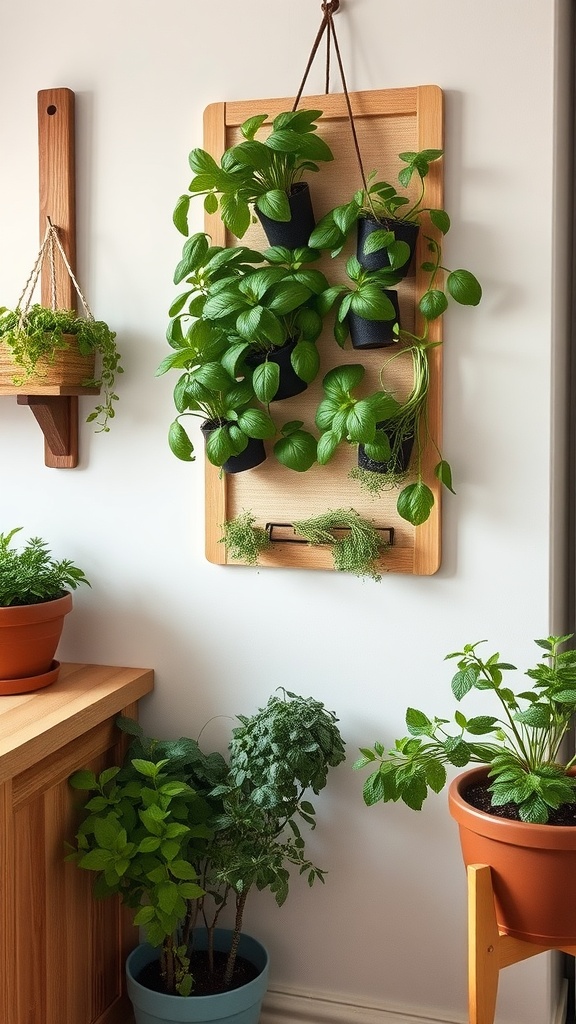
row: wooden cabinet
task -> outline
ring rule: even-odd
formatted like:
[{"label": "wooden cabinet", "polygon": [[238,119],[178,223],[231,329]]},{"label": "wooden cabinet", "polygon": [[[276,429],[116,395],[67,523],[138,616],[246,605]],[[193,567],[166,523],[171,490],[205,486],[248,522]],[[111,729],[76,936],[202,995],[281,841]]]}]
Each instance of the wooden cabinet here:
[{"label": "wooden cabinet", "polygon": [[75,664],[64,664],[57,682],[45,690],[20,696],[0,697],[0,1021],[4,1024],[126,1024],[131,1018],[130,1005],[124,993],[124,956],[139,941],[129,914],[116,900],[94,901],[91,894],[92,873],[79,870],[76,865],[65,861],[65,842],[74,836],[78,819],[79,794],[68,785],[69,774],[84,766],[98,771],[122,758],[127,740],[115,727],[115,717],[121,712],[135,718],[138,699],[153,688],[153,674],[151,670]]}]

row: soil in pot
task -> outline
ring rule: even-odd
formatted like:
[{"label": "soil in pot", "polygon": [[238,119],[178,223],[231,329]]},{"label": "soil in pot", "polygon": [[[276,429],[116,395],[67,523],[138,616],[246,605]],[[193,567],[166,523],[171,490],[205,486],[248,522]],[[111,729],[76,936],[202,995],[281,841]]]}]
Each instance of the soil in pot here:
[{"label": "soil in pot", "polygon": [[[191,957],[190,967],[194,980],[193,996],[213,995],[238,988],[247,984],[256,978],[261,973],[256,966],[243,957],[238,956],[236,962],[232,978],[232,982],[225,990],[222,984],[228,956],[226,952],[214,950],[214,972],[210,971],[208,955],[207,950],[195,950]],[[160,973],[160,965],[157,959],[144,966],[138,975],[137,980],[140,984],[156,992],[165,993],[164,985]]]},{"label": "soil in pot", "polygon": [[282,222],[271,219],[255,208],[255,212],[263,227],[269,244],[273,246],[282,246],[292,249],[308,245],[308,240],[315,226],[315,220],[309,187],[307,182],[299,182],[294,185],[288,198],[291,214],[291,220],[287,222]]},{"label": "soil in pot", "polygon": [[371,271],[388,268],[390,264],[387,250],[383,249],[373,253],[364,253],[365,240],[375,231],[387,230],[393,232],[396,240],[406,242],[410,249],[410,256],[406,263],[396,271],[399,279],[403,279],[413,271],[414,256],[419,230],[419,224],[397,220],[390,220],[380,221],[370,217],[359,217],[357,223],[357,259],[364,268]]},{"label": "soil in pot", "polygon": [[[463,792],[463,798],[472,806],[488,814],[511,820],[520,821],[517,804],[509,803],[499,806],[493,806],[491,794],[487,783],[472,783]],[[576,827],[576,803],[566,803],[551,811],[547,824],[554,826],[571,826]]]}]

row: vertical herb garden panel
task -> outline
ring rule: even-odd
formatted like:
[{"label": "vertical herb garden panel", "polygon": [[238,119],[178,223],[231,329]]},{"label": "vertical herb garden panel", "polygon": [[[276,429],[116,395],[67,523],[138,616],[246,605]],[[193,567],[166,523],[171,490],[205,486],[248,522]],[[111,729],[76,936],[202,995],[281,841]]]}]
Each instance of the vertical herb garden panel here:
[{"label": "vertical herb garden panel", "polygon": [[[228,472],[206,460],[206,557],[217,565],[241,562],[223,541],[223,524],[247,512],[257,530],[266,530],[272,542],[258,556],[259,565],[334,569],[330,545],[306,542],[295,525],[331,510],[353,510],[376,527],[385,544],[378,566],[383,571],[428,575],[438,570],[441,554],[441,380],[442,351],[439,315],[426,320],[418,308],[422,295],[441,288],[440,258],[430,246],[443,235],[428,212],[421,213],[415,253],[402,274],[396,274],[386,219],[381,217],[380,237],[390,251],[386,295],[394,291],[398,305],[392,315],[400,330],[384,319],[370,325],[388,336],[385,347],[352,348],[350,337],[343,341],[351,307],[341,305],[347,294],[360,293],[357,264],[347,262],[357,254],[356,229],[348,230],[354,214],[345,208],[363,188],[346,99],[342,93],[303,98],[299,109],[323,111],[317,119],[317,134],[328,144],[334,159],[319,162],[317,173],[303,173],[309,185],[318,234],[312,236],[316,251],[292,269],[297,280],[309,281],[298,272],[310,268],[325,275],[328,295],[320,306],[323,322],[321,334],[314,341],[320,362],[314,379],[292,397],[263,401],[277,432],[264,440],[266,459],[246,472]],[[381,186],[389,182],[408,206],[438,212],[443,204],[442,174],[443,118],[442,91],[436,86],[349,93],[355,131],[369,189],[377,182],[380,190],[373,199],[388,195]],[[261,141],[283,125],[272,122],[293,106],[291,98],[210,104],[205,113],[205,150],[219,163],[224,152],[255,136]],[[429,374],[424,414],[420,418],[406,471],[386,473],[386,441],[379,446],[381,433],[365,446],[354,439],[363,435],[362,411],[375,418],[377,432],[394,416],[382,395],[394,400],[399,410],[414,390],[416,373]],[[258,217],[253,217],[241,240],[224,225],[221,208],[206,214],[205,228],[213,246],[244,246],[265,254],[271,247]],[[321,458],[304,470],[290,468],[276,457],[278,438],[281,451],[298,445],[302,432],[316,440]],[[425,483],[428,507],[414,517],[424,520],[415,526],[398,512],[399,496],[404,488]],[[430,151],[424,174],[402,173],[414,155]],[[341,421],[357,408],[361,423],[356,434],[353,417],[342,430]],[[322,228],[341,227],[340,248]],[[427,339],[425,347],[418,345],[419,366],[414,360],[414,337]],[[358,472],[359,452],[364,455],[363,472]],[[234,374],[245,372],[227,363]],[[265,371],[261,372],[265,400]]]}]

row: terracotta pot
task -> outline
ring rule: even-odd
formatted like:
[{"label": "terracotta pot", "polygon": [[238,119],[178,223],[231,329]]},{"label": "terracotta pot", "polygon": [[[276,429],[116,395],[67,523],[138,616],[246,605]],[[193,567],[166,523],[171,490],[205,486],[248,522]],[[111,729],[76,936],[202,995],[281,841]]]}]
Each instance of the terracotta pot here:
[{"label": "terracotta pot", "polygon": [[[20,394],[35,394],[38,388],[59,387],[70,387],[79,388],[83,386],[85,381],[95,376],[95,353],[85,356],[79,353],[77,337],[73,335],[64,335],[69,347],[57,351],[53,361],[43,357],[37,363],[36,372],[17,387]],[[0,388],[14,389],[14,378],[21,378],[24,372],[21,366],[14,362],[11,351],[7,345],[0,343]]]},{"label": "terracotta pot", "polygon": [[[69,592],[64,596],[54,600],[31,605],[0,608],[0,693],[11,693],[24,692],[31,688],[38,688],[47,684],[44,680],[48,675],[50,683],[56,679],[54,658],[61,635],[65,616],[72,608],[72,596]],[[40,678],[37,686],[28,684],[28,680]],[[22,688],[14,688],[17,680],[23,680]]]},{"label": "terracotta pot", "polygon": [[528,824],[486,814],[467,803],[462,795],[469,785],[487,780],[487,767],[479,767],[459,775],[449,787],[449,810],[459,827],[464,864],[486,864],[491,867],[498,925],[501,931],[525,941],[550,946],[576,945],[576,827]]}]

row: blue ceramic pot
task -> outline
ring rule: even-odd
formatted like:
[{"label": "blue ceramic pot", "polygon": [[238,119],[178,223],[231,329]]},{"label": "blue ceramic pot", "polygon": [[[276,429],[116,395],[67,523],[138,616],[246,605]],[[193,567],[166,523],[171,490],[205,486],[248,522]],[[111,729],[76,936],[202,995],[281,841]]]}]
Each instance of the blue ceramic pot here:
[{"label": "blue ceramic pot", "polygon": [[[268,985],[269,960],[267,952],[259,942],[250,936],[241,934],[238,953],[260,970],[260,974],[249,983],[229,992],[208,995],[183,997],[156,992],[142,985],[136,980],[141,970],[158,956],[158,950],[146,943],[138,946],[128,957],[126,963],[127,989],[133,1008],[136,1024],[201,1024],[205,1022],[214,1022],[222,1024],[258,1024],[262,1001]],[[226,951],[230,948],[231,931],[216,928],[214,946],[216,950]],[[194,932],[195,949],[207,949],[207,934],[205,928]]]}]

